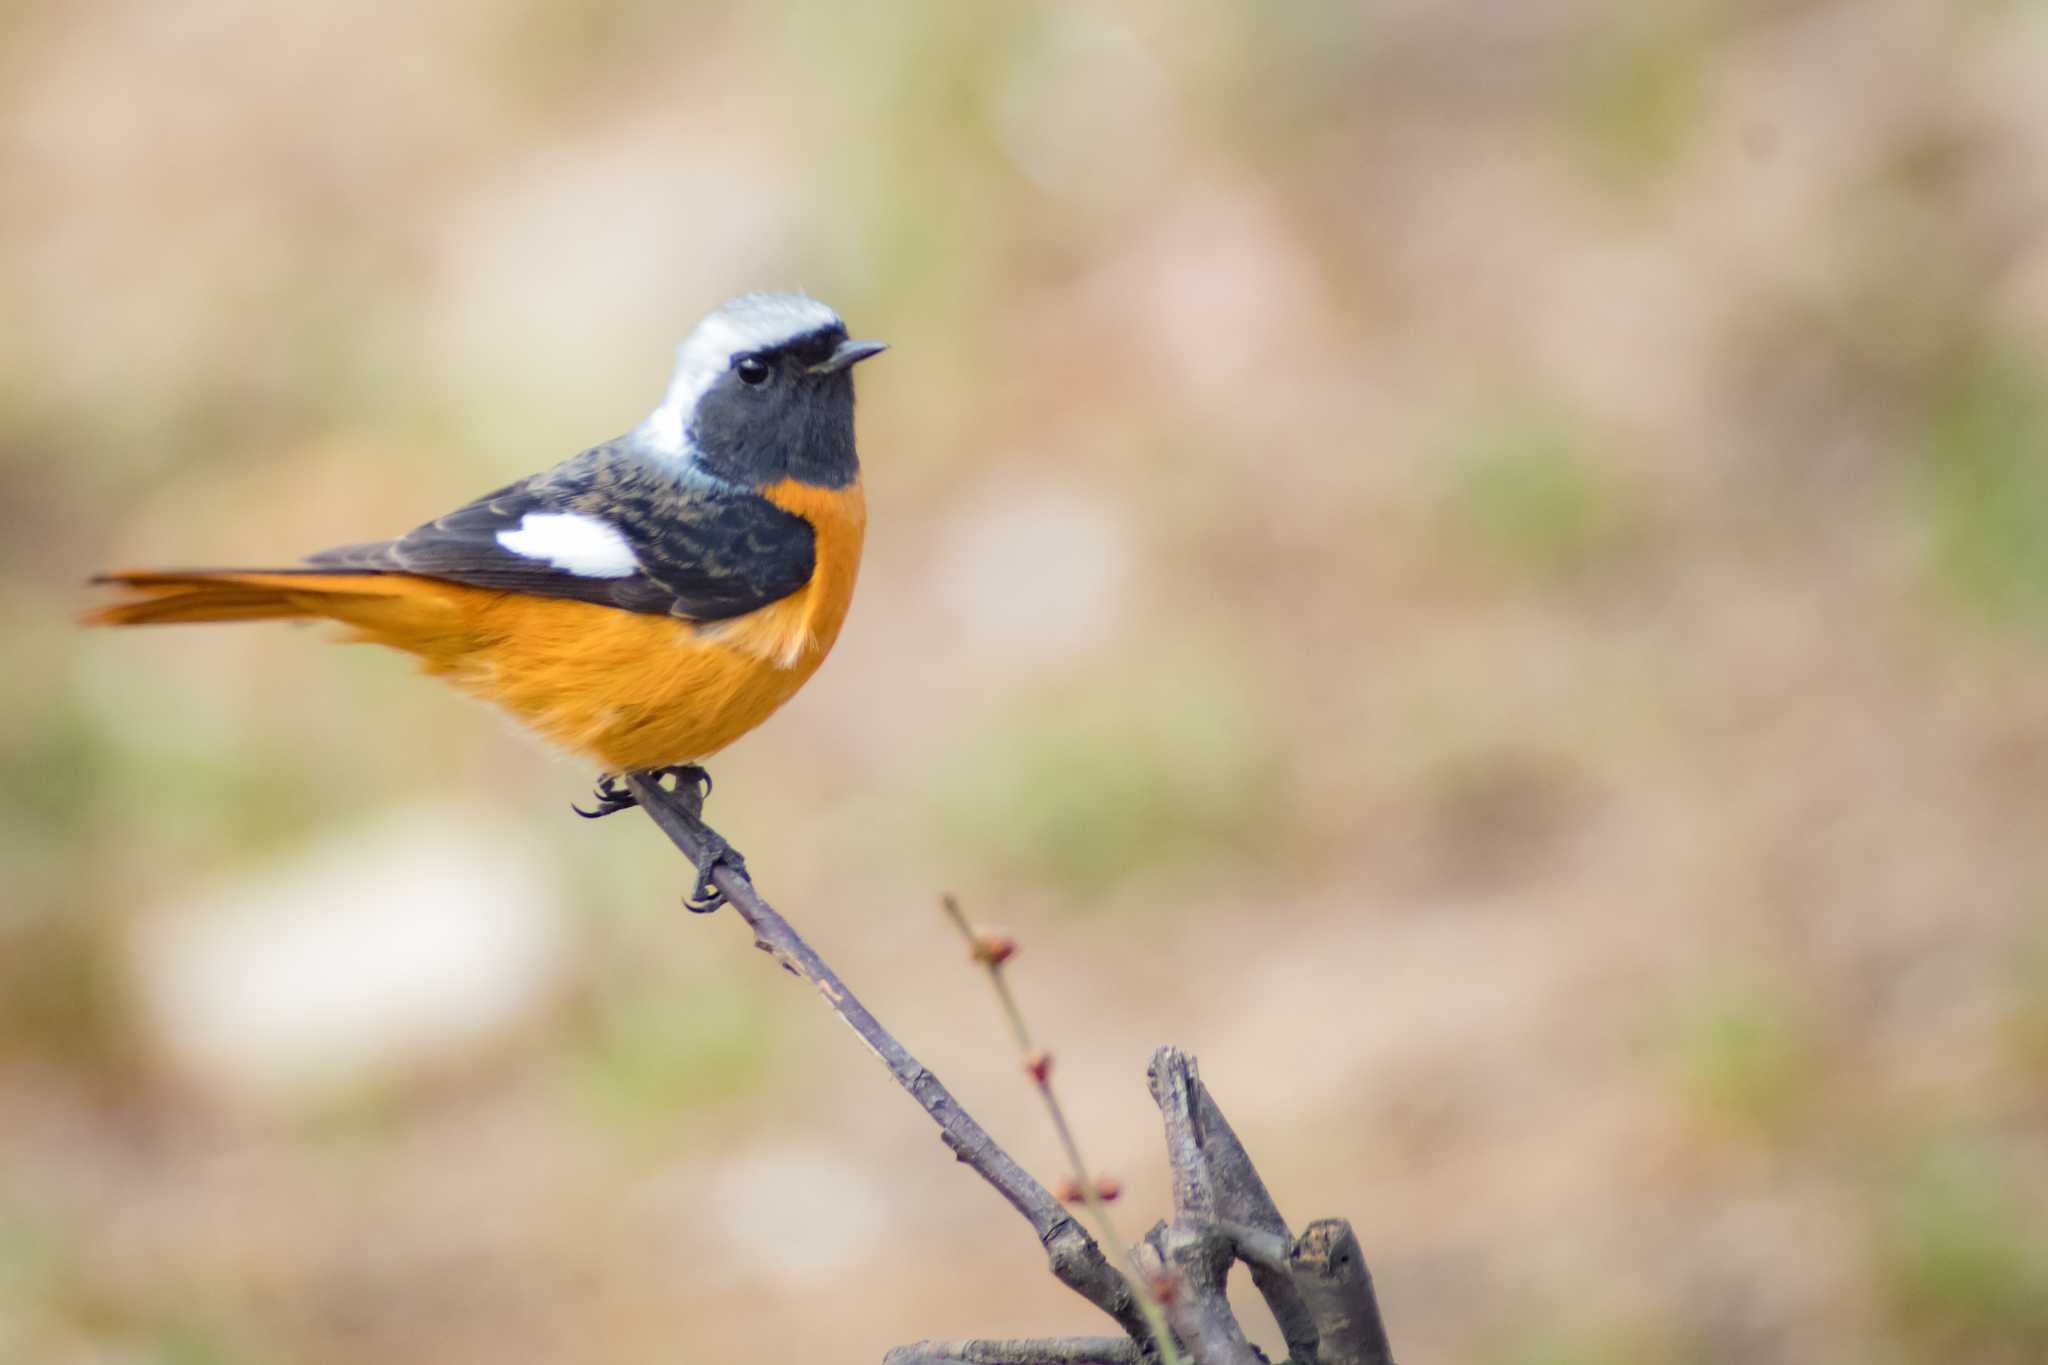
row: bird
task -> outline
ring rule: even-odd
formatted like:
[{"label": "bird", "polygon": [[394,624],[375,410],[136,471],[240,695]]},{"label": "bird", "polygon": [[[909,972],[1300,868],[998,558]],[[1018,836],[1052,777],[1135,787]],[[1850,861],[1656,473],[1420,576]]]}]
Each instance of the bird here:
[{"label": "bird", "polygon": [[415,656],[425,672],[505,711],[553,744],[600,765],[594,818],[637,805],[624,777],[674,778],[700,839],[691,909],[712,910],[724,901],[711,876],[721,862],[744,876],[744,859],[700,818],[711,782],[700,762],[761,724],[811,678],[837,640],[852,599],[867,520],[855,435],[852,367],[886,349],[884,342],[853,339],[835,310],[799,292],[734,297],[704,317],[677,348],[674,372],[659,405],[633,429],[392,538],[324,549],[287,568],[119,570],[92,579],[124,594],[84,617],[96,627],[323,618],[347,627],[342,639],[379,644]]}]

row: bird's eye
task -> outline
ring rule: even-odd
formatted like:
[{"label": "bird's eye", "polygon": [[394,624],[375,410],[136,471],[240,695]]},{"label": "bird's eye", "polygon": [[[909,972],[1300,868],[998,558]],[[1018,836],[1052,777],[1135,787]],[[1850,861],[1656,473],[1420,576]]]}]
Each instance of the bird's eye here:
[{"label": "bird's eye", "polygon": [[737,361],[734,368],[742,382],[750,386],[758,386],[764,384],[771,376],[771,367],[764,361],[756,357],[748,356]]}]

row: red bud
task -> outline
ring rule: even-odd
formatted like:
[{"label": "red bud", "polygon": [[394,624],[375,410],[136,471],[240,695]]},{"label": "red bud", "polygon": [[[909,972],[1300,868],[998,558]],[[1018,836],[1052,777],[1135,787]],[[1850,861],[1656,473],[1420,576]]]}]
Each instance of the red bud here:
[{"label": "red bud", "polygon": [[1029,1053],[1025,1059],[1025,1069],[1038,1085],[1044,1087],[1048,1082],[1052,1067],[1052,1055],[1043,1049],[1036,1049]]},{"label": "red bud", "polygon": [[983,930],[975,935],[971,955],[973,960],[987,966],[999,966],[1015,954],[1017,947],[1015,939],[1008,935],[997,931]]}]

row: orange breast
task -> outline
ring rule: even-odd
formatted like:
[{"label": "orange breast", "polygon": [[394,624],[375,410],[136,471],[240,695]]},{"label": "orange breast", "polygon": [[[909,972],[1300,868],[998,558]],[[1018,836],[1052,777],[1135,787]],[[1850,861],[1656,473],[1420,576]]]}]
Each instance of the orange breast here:
[{"label": "orange breast", "polygon": [[816,532],[816,568],[807,586],[787,598],[731,621],[703,625],[564,599],[500,593],[429,580],[413,580],[422,590],[398,596],[360,596],[321,604],[318,611],[355,626],[358,638],[403,649],[420,657],[426,670],[506,710],[548,739],[617,773],[670,766],[713,754],[762,722],[808,681],[836,640],[851,600],[864,536],[865,506],[860,486],[829,491],[788,482],[761,490],[775,504],[810,521]]},{"label": "orange breast", "polygon": [[835,642],[849,606],[861,556],[866,518],[864,496],[859,483],[834,491],[787,480],[758,491],[775,505],[810,522],[815,532],[816,563],[810,583],[801,591],[748,615],[700,629],[701,634],[739,650],[775,660],[792,669],[810,656],[812,671]]}]

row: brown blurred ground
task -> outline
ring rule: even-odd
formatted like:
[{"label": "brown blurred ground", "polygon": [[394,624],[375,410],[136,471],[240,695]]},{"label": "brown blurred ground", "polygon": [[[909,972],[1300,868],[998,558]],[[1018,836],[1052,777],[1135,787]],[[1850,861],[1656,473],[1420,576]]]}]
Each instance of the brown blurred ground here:
[{"label": "brown blurred ground", "polygon": [[27,0],[0,20],[0,617],[10,658],[0,730],[0,1359],[42,1362],[865,1361],[914,1336],[1095,1329],[1007,1209],[956,1166],[826,1013],[770,971],[731,924],[684,917],[678,864],[643,822],[570,819],[588,779],[387,658],[282,628],[82,637],[80,578],[107,563],[264,562],[405,525],[633,424],[660,392],[669,347],[703,310],[742,288],[806,287],[897,350],[861,374],[873,536],[859,601],[835,659],[777,722],[721,759],[715,811],[777,901],[1019,1156],[1050,1177],[1055,1148],[932,901],[945,886],[1025,940],[1017,969],[1098,1163],[1124,1176],[1134,1231],[1165,1206],[1143,1058],[1166,1039],[1194,1050],[1292,1217],[1351,1215],[1373,1260],[1403,1361],[2043,1361],[2048,1344],[2048,9],[2023,3],[1441,4],[689,7]]}]

